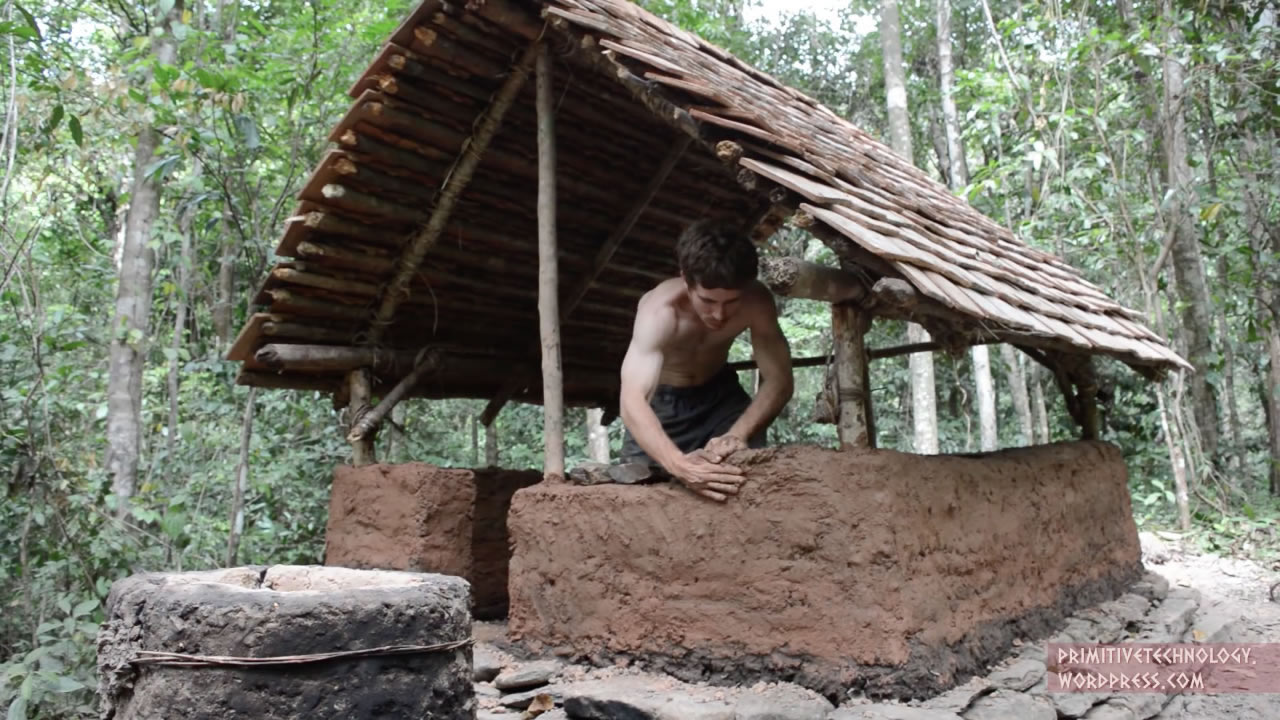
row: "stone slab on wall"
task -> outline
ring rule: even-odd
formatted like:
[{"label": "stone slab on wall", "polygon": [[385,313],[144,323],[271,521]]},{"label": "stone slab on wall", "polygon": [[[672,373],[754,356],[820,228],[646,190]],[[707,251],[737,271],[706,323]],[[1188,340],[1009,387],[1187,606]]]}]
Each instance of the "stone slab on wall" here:
[{"label": "stone slab on wall", "polygon": [[507,564],[511,555],[505,522],[512,495],[519,489],[539,482],[542,474],[531,471],[447,469],[424,463],[338,466],[333,481],[326,537],[325,565],[354,568],[400,570],[437,573],[465,578],[472,584],[473,613],[479,620],[505,616],[507,607]]},{"label": "stone slab on wall", "polygon": [[603,665],[624,656],[692,681],[737,682],[773,679],[796,682],[831,696],[854,687],[875,695],[922,697],[945,688],[1006,654],[1015,636],[1047,635],[1061,618],[1079,607],[1117,597],[1142,571],[1122,454],[1106,442],[1079,442],[1004,451],[978,456],[919,456],[884,450],[842,452],[798,446],[740,453],[733,460],[748,469],[741,495],[720,505],[668,484],[640,486],[538,486],[516,492],[508,524],[516,548],[509,569],[511,641],[535,652],[554,652]]}]

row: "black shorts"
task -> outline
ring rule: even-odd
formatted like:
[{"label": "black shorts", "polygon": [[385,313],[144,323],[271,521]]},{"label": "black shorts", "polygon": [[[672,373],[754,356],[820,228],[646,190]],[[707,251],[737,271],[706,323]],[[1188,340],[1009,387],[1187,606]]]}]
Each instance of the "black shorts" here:
[{"label": "black shorts", "polygon": [[[735,372],[726,366],[704,384],[696,386],[680,386],[658,385],[649,403],[670,440],[685,454],[703,448],[712,438],[725,434],[745,411],[751,402],[751,398],[742,387]],[[621,462],[640,462],[657,465],[639,446],[628,428],[625,432],[621,455]],[[748,446],[754,448],[764,447],[767,429],[763,428],[748,440]]]}]

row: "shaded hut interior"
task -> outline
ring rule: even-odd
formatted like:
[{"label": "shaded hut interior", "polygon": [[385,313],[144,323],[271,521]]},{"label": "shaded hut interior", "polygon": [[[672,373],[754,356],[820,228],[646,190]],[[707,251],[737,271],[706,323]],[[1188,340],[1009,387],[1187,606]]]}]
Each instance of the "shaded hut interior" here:
[{"label": "shaded hut interior", "polygon": [[[368,369],[372,396],[384,395],[422,362],[422,349],[435,348],[435,367],[406,388],[408,396],[487,398],[486,423],[509,401],[541,403],[537,235],[538,159],[533,47],[548,46],[553,60],[561,358],[565,404],[617,409],[618,375],[639,297],[659,281],[677,274],[673,246],[682,228],[704,217],[734,217],[760,243],[786,221],[809,230],[840,257],[841,304],[869,316],[911,319],[930,331],[937,349],[956,349],[982,342],[1011,342],[1053,370],[1079,424],[1087,426],[1092,355],[1109,354],[1150,378],[1186,363],[1143,323],[1142,314],[1121,306],[1059,258],[1028,246],[876,140],[813,100],[724,51],[624,0],[424,0],[396,31],[351,90],[351,108],[328,136],[334,145],[307,179],[275,252],[281,257],[254,298],[257,306],[228,355],[241,363],[240,385],[329,391],[339,408],[347,404],[350,371]],[[793,268],[767,280],[776,293],[803,296]],[[454,182],[469,153],[479,162],[465,182]],[[433,221],[441,232],[422,237]]]}]

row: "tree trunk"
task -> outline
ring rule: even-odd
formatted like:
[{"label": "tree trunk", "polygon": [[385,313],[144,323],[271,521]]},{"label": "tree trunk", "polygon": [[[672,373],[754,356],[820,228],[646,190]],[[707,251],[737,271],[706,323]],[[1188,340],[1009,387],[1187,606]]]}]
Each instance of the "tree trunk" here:
[{"label": "tree trunk", "polygon": [[610,462],[610,444],[608,432],[608,428],[602,424],[604,411],[600,408],[589,408],[587,412],[586,426],[589,452],[590,459],[597,462],[606,463]]},{"label": "tree trunk", "polygon": [[224,239],[220,246],[219,259],[219,268],[216,286],[216,297],[212,312],[214,330],[221,347],[226,347],[233,339],[232,321],[234,304],[235,264],[235,257],[238,252],[237,236],[224,224]]},{"label": "tree trunk", "polygon": [[914,165],[910,120],[908,114],[908,100],[905,86],[899,12],[897,0],[883,0],[881,9],[880,30],[884,67],[890,140],[892,149]]},{"label": "tree trunk", "polygon": [[1020,354],[1015,351],[1013,347],[1007,344],[1001,344],[1000,351],[1004,362],[1007,368],[1011,393],[1015,410],[1018,418],[1022,441],[1026,445],[1031,445],[1035,443],[1032,414],[1025,371],[1020,361]]},{"label": "tree trunk", "polygon": [[1031,389],[1032,403],[1034,418],[1034,426],[1036,430],[1036,442],[1043,444],[1050,442],[1050,436],[1045,398],[1041,376],[1043,371],[1038,364],[1032,364],[1029,384]]},{"label": "tree trunk", "polygon": [[245,516],[244,511],[244,503],[249,477],[249,460],[255,397],[257,388],[250,387],[243,416],[239,458],[236,475],[231,512],[231,530],[229,535],[226,565],[232,568],[237,562],[238,550],[244,527]]},{"label": "tree trunk", "polygon": [[[117,516],[127,517],[136,486],[140,452],[142,387],[151,307],[154,253],[149,246],[154,222],[159,212],[160,187],[144,174],[152,162],[160,138],[156,129],[148,124],[140,130],[136,144],[131,195],[121,256],[115,313],[113,318],[109,359],[106,468],[117,503]],[[163,32],[154,39],[153,50],[160,64],[173,65],[176,57],[176,46],[167,25],[182,12],[182,3],[176,3],[166,18],[162,19]]]},{"label": "tree trunk", "polygon": [[1280,497],[1280,324],[1274,320],[1268,325],[1267,336],[1267,344],[1269,359],[1269,369],[1265,384],[1268,403],[1268,436],[1270,449],[1269,488],[1272,496]]},{"label": "tree trunk", "polygon": [[470,419],[472,449],[471,462],[471,467],[475,468],[479,467],[480,455],[479,430],[479,420],[478,416],[473,414]]},{"label": "tree trunk", "polygon": [[[1243,468],[1243,441],[1241,433],[1241,422],[1236,395],[1235,358],[1232,338],[1224,303],[1218,307],[1218,320],[1223,351],[1223,373],[1224,393],[1226,402],[1228,431],[1231,447],[1229,453],[1230,461],[1238,472]],[[1225,256],[1219,256],[1219,281],[1225,285],[1228,277],[1227,265]]]},{"label": "tree trunk", "polygon": [[985,452],[997,450],[999,446],[994,385],[991,369],[989,346],[974,346],[971,350],[979,415],[980,437],[980,447]]},{"label": "tree trunk", "polygon": [[403,429],[407,420],[407,405],[402,402],[394,406],[391,412],[391,425],[388,429],[387,461],[393,463],[402,463],[406,461],[405,455],[407,451],[407,439]]},{"label": "tree trunk", "polygon": [[498,467],[500,462],[498,439],[496,425],[496,421],[486,426],[485,433],[485,463],[487,467]]},{"label": "tree trunk", "polygon": [[168,361],[168,376],[167,380],[169,399],[168,431],[166,441],[165,474],[166,486],[171,481],[176,462],[176,452],[179,432],[180,357],[184,342],[184,336],[190,302],[193,231],[196,204],[192,201],[185,210],[180,221],[181,249],[177,270],[178,278],[174,324]]},{"label": "tree trunk", "polygon": [[1182,323],[1187,343],[1187,359],[1197,370],[1189,379],[1195,423],[1205,457],[1212,465],[1218,444],[1218,422],[1215,395],[1209,377],[1211,358],[1211,308],[1195,222],[1191,214],[1193,199],[1193,179],[1188,161],[1188,146],[1183,107],[1186,97],[1182,67],[1176,58],[1182,43],[1182,34],[1176,22],[1176,10],[1171,0],[1162,0],[1162,21],[1165,33],[1163,130],[1167,180],[1170,198],[1166,230],[1172,234],[1171,257],[1182,306]]},{"label": "tree trunk", "polygon": [[967,159],[965,155],[963,141],[958,122],[958,114],[954,99],[954,69],[951,40],[951,13],[950,0],[937,0],[937,22],[938,56],[942,112],[949,159],[951,186],[953,190],[961,190],[968,182]]},{"label": "tree trunk", "polygon": [[[967,164],[962,136],[959,128],[958,115],[953,95],[953,67],[951,41],[951,15],[950,0],[937,0],[937,35],[941,100],[950,168],[950,182],[953,190],[960,191],[968,184]],[[992,451],[998,447],[998,434],[994,385],[991,373],[989,348],[985,346],[974,346],[971,351],[976,389],[976,396],[979,413],[980,444],[983,451]]]},{"label": "tree trunk", "polygon": [[[884,65],[890,137],[893,149],[906,160],[914,164],[914,158],[901,46],[901,26],[897,0],[883,0],[880,28]],[[936,398],[936,389],[933,358],[930,353],[914,353],[909,356],[911,396],[911,413],[913,428],[913,447],[916,453],[936,455],[939,451]],[[907,323],[907,343],[927,342],[931,339],[927,331],[916,323]]]},{"label": "tree trunk", "polygon": [[1165,401],[1163,388],[1158,387],[1156,391],[1162,428],[1170,455],[1175,487],[1175,500],[1179,513],[1180,528],[1185,532],[1190,530],[1189,490],[1188,479],[1189,475],[1182,437],[1172,410]]}]

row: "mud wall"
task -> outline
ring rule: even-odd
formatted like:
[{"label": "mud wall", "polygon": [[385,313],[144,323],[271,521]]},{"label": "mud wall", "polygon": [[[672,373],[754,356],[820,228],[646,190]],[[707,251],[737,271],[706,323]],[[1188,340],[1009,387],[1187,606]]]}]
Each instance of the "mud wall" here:
[{"label": "mud wall", "polygon": [[510,635],[529,651],[554,652],[601,664],[629,657],[689,680],[736,682],[772,679],[795,681],[831,696],[854,687],[875,695],[922,697],[952,685],[1007,653],[1015,636],[1046,635],[1062,617],[1079,607],[1115,597],[1142,571],[1122,455],[1109,443],[1085,442],[1012,450],[975,457],[917,456],[890,451],[838,452],[804,446],[742,452],[734,461],[748,468],[742,494],[722,506],[667,484],[643,486],[541,486],[517,491],[508,523],[516,549],[510,565]]},{"label": "mud wall", "polygon": [[466,578],[471,584],[474,617],[481,619],[504,617],[507,610],[507,566],[511,555],[505,520],[513,493],[541,480],[541,473],[529,471],[446,469],[424,463],[339,466],[334,475],[326,537],[325,565],[364,569],[380,569],[438,573]]}]

